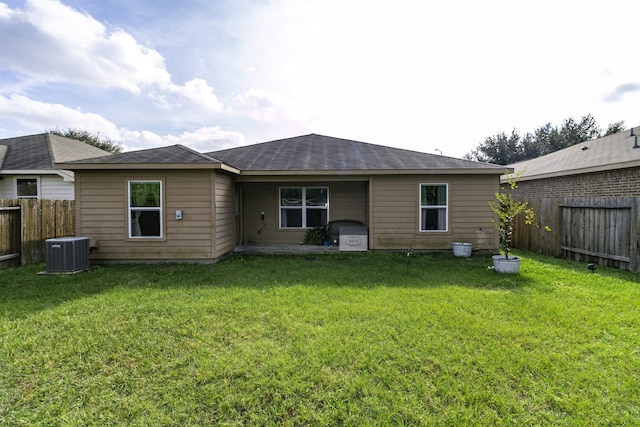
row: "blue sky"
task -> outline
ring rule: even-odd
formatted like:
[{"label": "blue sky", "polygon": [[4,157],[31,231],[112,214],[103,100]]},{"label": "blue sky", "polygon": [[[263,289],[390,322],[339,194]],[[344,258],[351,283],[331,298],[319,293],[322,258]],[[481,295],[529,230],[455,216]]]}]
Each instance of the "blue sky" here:
[{"label": "blue sky", "polygon": [[549,122],[558,126],[565,118],[592,114],[602,127],[622,119],[628,127],[640,125],[640,57],[637,46],[640,23],[640,1],[487,1],[265,0],[33,0],[0,2],[0,138],[72,127],[87,130],[123,143],[127,151],[181,143],[203,152],[312,133],[459,157],[472,150],[487,137],[501,131],[530,131]]}]

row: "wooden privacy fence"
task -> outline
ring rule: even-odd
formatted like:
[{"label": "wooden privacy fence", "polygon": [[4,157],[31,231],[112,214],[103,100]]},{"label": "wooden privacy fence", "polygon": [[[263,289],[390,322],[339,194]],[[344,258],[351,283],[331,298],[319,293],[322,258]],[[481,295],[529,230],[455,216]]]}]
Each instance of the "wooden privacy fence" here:
[{"label": "wooden privacy fence", "polygon": [[7,268],[13,266],[45,262],[45,240],[50,238],[71,236],[75,236],[75,202],[71,200],[8,199],[0,199],[0,268]]},{"label": "wooden privacy fence", "polygon": [[[611,266],[633,271],[640,272],[640,257],[638,252],[640,223],[640,198],[634,197],[622,198],[540,199],[526,200],[535,211],[537,225],[527,227],[520,218],[514,228],[514,247],[579,261]],[[546,231],[545,226],[549,227],[552,231]]]},{"label": "wooden privacy fence", "polygon": [[21,207],[0,207],[0,269],[12,267],[20,265],[20,241],[21,219]]}]

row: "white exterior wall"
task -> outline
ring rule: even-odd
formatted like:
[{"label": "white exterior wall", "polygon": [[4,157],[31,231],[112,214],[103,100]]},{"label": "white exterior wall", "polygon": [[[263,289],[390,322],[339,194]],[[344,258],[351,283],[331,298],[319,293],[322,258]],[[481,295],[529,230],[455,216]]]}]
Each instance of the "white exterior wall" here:
[{"label": "white exterior wall", "polygon": [[11,199],[16,198],[16,178],[30,178],[37,177],[39,181],[39,199],[67,200],[74,200],[75,196],[74,181],[64,181],[62,177],[58,175],[1,175],[0,186],[0,199]]},{"label": "white exterior wall", "polygon": [[15,180],[13,176],[0,175],[0,199],[11,199],[15,198]]},{"label": "white exterior wall", "polygon": [[72,200],[75,198],[74,183],[73,181],[64,181],[63,178],[57,175],[45,175],[40,177],[40,192],[41,190],[40,199],[66,200]]}]

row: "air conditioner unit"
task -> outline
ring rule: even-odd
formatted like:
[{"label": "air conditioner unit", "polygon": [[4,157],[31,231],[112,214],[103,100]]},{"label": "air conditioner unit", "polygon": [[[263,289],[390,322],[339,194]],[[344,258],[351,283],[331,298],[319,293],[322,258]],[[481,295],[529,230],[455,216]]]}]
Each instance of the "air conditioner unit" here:
[{"label": "air conditioner unit", "polygon": [[71,273],[89,269],[89,237],[63,237],[61,238],[46,239],[46,273]]}]

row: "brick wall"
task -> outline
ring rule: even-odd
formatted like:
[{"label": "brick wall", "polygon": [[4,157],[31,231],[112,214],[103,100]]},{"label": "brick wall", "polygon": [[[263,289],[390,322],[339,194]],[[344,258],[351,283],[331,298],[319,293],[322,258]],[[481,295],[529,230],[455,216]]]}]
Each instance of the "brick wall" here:
[{"label": "brick wall", "polygon": [[518,182],[518,187],[515,192],[518,198],[565,198],[606,197],[640,197],[640,167],[630,168],[560,177]]}]

